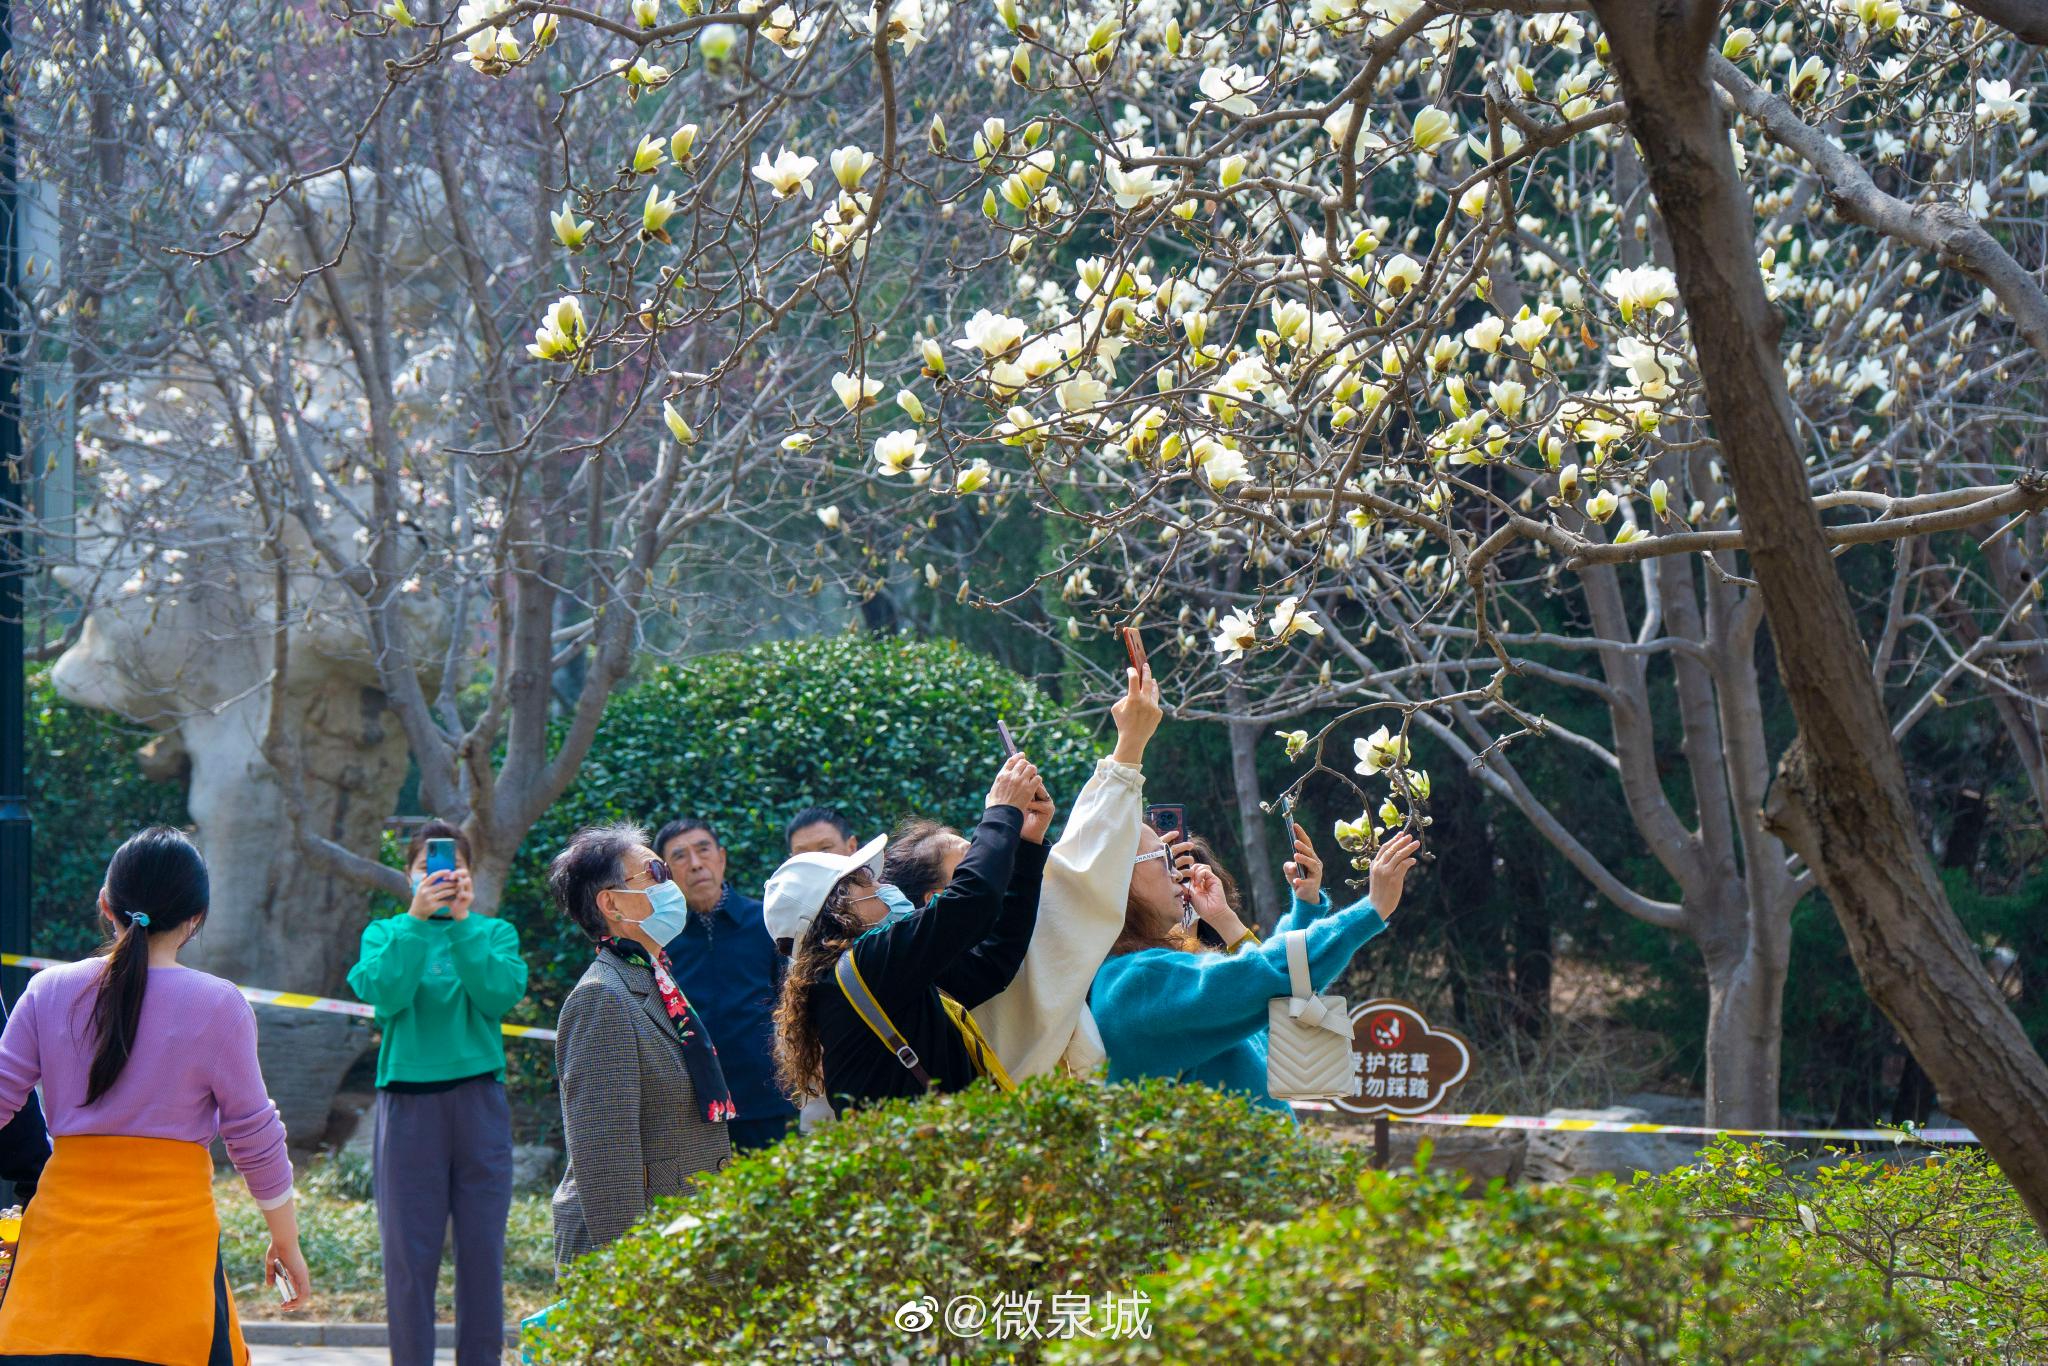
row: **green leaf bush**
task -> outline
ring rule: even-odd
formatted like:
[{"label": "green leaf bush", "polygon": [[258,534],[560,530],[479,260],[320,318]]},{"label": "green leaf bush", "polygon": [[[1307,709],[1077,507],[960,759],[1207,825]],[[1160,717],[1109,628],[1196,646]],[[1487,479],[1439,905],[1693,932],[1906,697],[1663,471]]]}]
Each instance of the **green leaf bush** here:
[{"label": "green leaf bush", "polygon": [[1741,1220],[1749,1247],[1773,1249],[1778,1258],[1779,1292],[1797,1300],[1846,1274],[1929,1326],[1940,1355],[1974,1362],[2048,1362],[2048,1247],[2010,1184],[1980,1149],[1962,1148],[1886,1161],[1867,1156],[1835,1157],[1809,1171],[1783,1146],[1724,1139],[1704,1151],[1698,1164],[1657,1178],[1655,1184],[1699,1218]]},{"label": "green leaf bush", "polygon": [[[1227,1093],[1164,1081],[1103,1087],[1039,1078],[1010,1098],[985,1090],[882,1107],[738,1162],[567,1273],[563,1303],[529,1345],[542,1362],[661,1366],[703,1361],[903,1361],[1112,1363],[1657,1362],[2048,1361],[2048,1251],[2009,1186],[1979,1153],[1897,1163],[1854,1157],[1802,1174],[1780,1149],[1723,1142],[1691,1169],[1635,1182],[1480,1188],[1427,1167],[1386,1174],[1366,1169],[1362,1145],[1331,1145]],[[991,1305],[1002,1296],[1144,1297],[1146,1337],[1112,1337],[1098,1308],[1092,1337],[1040,1335],[963,1337],[897,1327],[896,1309],[927,1296],[940,1307],[965,1294]]]},{"label": "green leaf bush", "polygon": [[[704,1182],[694,1200],[671,1202],[629,1236],[577,1263],[565,1281],[566,1302],[543,1339],[546,1361],[671,1366],[704,1361],[836,1361],[893,1354],[964,1361],[1011,1360],[1014,1344],[909,1334],[893,1327],[896,1307],[927,1294],[943,1306],[956,1295],[1118,1293],[1175,1249],[1231,1240],[1245,1227],[1287,1219],[1356,1185],[1364,1160],[1358,1153],[1304,1138],[1284,1119],[1214,1090],[1165,1082],[1102,1087],[1042,1078],[1007,1098],[980,1086],[958,1095],[876,1108],[740,1161]],[[685,1212],[697,1222],[672,1237],[657,1231]]]},{"label": "green leaf bush", "polygon": [[925,815],[966,828],[976,819],[1002,753],[994,722],[1001,717],[1044,773],[1063,814],[1094,767],[1098,746],[1059,706],[1018,675],[952,642],[866,636],[803,639],[707,656],[653,669],[645,679],[613,695],[577,780],[529,833],[508,885],[504,912],[516,923],[535,974],[527,1005],[532,1017],[552,1024],[560,1000],[588,963],[589,945],[549,905],[545,890],[546,865],[577,827],[629,820],[654,829],[673,816],[693,815],[711,820],[728,849],[730,878],[753,895],[783,858],[783,823],[806,805],[837,805],[865,832],[879,833],[906,815]]},{"label": "green leaf bush", "polygon": [[1877,1359],[1917,1343],[1921,1326],[1860,1278],[1843,1271],[1810,1277],[1789,1294],[1786,1273],[1797,1258],[1778,1246],[1751,1246],[1729,1221],[1699,1218],[1670,1190],[1611,1184],[1510,1188],[1496,1184],[1474,1199],[1459,1180],[1431,1173],[1370,1174],[1345,1198],[1286,1225],[1180,1259],[1137,1284],[1152,1300],[1150,1337],[1054,1343],[1046,1361],[1127,1363],[1704,1362],[1831,1363]]}]

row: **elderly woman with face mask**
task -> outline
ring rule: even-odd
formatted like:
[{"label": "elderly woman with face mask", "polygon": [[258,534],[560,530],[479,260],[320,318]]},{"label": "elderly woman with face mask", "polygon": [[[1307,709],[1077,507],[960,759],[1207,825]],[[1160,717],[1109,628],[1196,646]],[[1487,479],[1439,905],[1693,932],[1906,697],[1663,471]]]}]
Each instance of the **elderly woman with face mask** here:
[{"label": "elderly woman with face mask", "polygon": [[549,888],[558,906],[597,947],[593,962],[564,1001],[555,1052],[569,1164],[553,1200],[557,1268],[621,1236],[659,1198],[691,1192],[696,1175],[726,1166],[731,1154],[727,1126],[735,1111],[711,1036],[674,980],[663,946],[678,936],[689,913],[683,895],[639,828],[616,826],[580,830],[550,865]]}]

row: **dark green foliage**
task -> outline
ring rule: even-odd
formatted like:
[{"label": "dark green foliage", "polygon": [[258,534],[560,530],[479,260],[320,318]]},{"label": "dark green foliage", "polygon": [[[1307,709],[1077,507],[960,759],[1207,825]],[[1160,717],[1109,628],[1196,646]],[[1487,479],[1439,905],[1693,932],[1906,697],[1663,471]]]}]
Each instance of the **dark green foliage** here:
[{"label": "dark green foliage", "polygon": [[[633,1234],[577,1264],[564,1285],[567,1301],[549,1336],[548,1359],[660,1366],[701,1361],[838,1361],[864,1351],[936,1351],[944,1334],[906,1335],[891,1325],[895,1307],[920,1296],[1036,1294],[1120,1292],[1174,1249],[1231,1241],[1245,1225],[1289,1218],[1356,1183],[1362,1158],[1302,1137],[1288,1121],[1212,1089],[1161,1082],[1103,1087],[1041,1079],[1009,1098],[986,1089],[870,1111],[741,1161],[705,1181],[693,1202],[672,1202]],[[952,1341],[953,1360],[1005,1361],[1009,1345]],[[673,1237],[656,1231],[685,1212],[699,1222]]]},{"label": "dark green foliage", "polygon": [[561,998],[588,961],[588,942],[547,903],[546,865],[577,827],[628,820],[653,830],[672,816],[708,818],[722,837],[733,883],[753,896],[784,856],[783,824],[796,811],[813,804],[838,805],[865,834],[880,832],[905,815],[926,815],[971,829],[1002,755],[993,724],[1001,716],[1043,772],[1063,813],[1093,768],[1095,743],[1037,690],[999,666],[950,642],[843,636],[776,643],[657,668],[645,681],[615,694],[576,782],[527,836],[507,890],[504,913],[516,923],[534,973],[524,1017],[552,1023]]},{"label": "dark green foliage", "polygon": [[186,825],[188,818],[182,785],[149,781],[139,767],[135,752],[152,737],[150,732],[104,712],[76,706],[59,698],[46,671],[29,676],[26,731],[29,801],[34,823],[32,841],[33,893],[31,940],[33,953],[70,960],[91,953],[101,941],[95,903],[111,854],[129,835],[150,824]]}]

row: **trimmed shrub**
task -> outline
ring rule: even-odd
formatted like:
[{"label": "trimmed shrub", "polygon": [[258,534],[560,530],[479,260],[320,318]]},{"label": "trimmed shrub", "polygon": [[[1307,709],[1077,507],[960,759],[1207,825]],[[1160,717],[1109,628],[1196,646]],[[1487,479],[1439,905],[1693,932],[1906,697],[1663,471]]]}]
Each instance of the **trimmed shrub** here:
[{"label": "trimmed shrub", "polygon": [[733,884],[755,895],[784,855],[783,824],[800,809],[813,804],[837,805],[865,834],[883,831],[904,815],[925,815],[970,829],[1002,756],[994,721],[1003,718],[1041,770],[1064,813],[1091,772],[1098,752],[1090,736],[1033,686],[1000,666],[951,642],[868,637],[808,638],[708,656],[654,669],[647,679],[614,695],[575,783],[528,834],[508,887],[504,912],[517,926],[534,975],[524,1018],[552,1023],[562,997],[589,961],[589,945],[548,905],[545,866],[574,830],[591,823],[633,821],[654,830],[668,818],[691,815],[710,820],[727,848]]},{"label": "trimmed shrub", "polygon": [[1183,1258],[1137,1284],[1150,1299],[1149,1337],[1063,1341],[1047,1348],[1046,1361],[1131,1363],[1620,1362],[1832,1363],[1875,1359],[1919,1339],[1919,1326],[1858,1277],[1844,1272],[1811,1275],[1790,1289],[1797,1253],[1772,1245],[1751,1245],[1729,1222],[1699,1218],[1669,1189],[1612,1185],[1488,1189],[1479,1199],[1462,1198],[1460,1181],[1420,1172],[1396,1175],[1370,1172],[1356,1183],[1356,1196],[1245,1240]]},{"label": "trimmed shrub", "polygon": [[[694,1200],[670,1202],[639,1229],[574,1266],[544,1344],[547,1360],[661,1366],[702,1361],[832,1361],[897,1354],[962,1361],[1011,1360],[1016,1344],[907,1333],[894,1326],[897,1307],[929,1295],[942,1307],[958,1295],[1113,1294],[1176,1249],[1230,1240],[1245,1226],[1285,1219],[1356,1184],[1364,1158],[1301,1136],[1287,1120],[1212,1089],[1164,1082],[1103,1087],[1040,1078],[1008,1098],[980,1086],[958,1095],[880,1107],[742,1160],[703,1182]],[[684,1213],[694,1221],[672,1237],[657,1231]]]},{"label": "trimmed shrub", "polygon": [[1723,1139],[1702,1153],[1699,1163],[1654,1180],[1700,1218],[1741,1220],[1751,1246],[1777,1250],[1784,1296],[1797,1300],[1846,1274],[1925,1321],[1946,1355],[1958,1360],[2037,1363],[2048,1359],[2048,1247],[2011,1186],[1981,1149],[1958,1149],[1902,1161],[1838,1156],[1804,1174],[1787,1163],[1798,1161],[1785,1147]]}]

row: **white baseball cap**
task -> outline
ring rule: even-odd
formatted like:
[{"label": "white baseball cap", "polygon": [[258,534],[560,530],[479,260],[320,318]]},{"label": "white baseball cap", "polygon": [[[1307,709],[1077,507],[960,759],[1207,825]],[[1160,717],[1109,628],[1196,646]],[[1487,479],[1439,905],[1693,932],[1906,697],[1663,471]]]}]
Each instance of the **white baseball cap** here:
[{"label": "white baseball cap", "polygon": [[880,834],[852,854],[809,852],[790,856],[767,881],[764,891],[764,924],[772,940],[780,947],[785,940],[792,946],[803,937],[835,887],[848,876],[865,869],[879,877],[887,837]]}]

